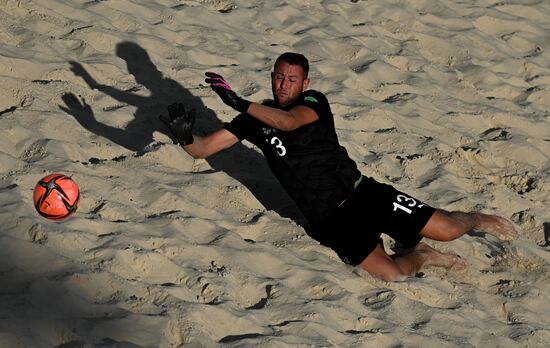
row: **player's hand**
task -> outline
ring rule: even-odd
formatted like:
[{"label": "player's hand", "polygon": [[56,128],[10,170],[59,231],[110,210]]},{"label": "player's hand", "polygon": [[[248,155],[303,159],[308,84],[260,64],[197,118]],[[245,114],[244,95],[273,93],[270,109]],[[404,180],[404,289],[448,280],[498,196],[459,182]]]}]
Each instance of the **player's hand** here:
[{"label": "player's hand", "polygon": [[188,145],[193,143],[192,129],[195,121],[195,109],[192,109],[187,113],[185,109],[184,104],[179,101],[168,106],[168,118],[160,114],[159,118],[169,129],[180,145]]},{"label": "player's hand", "polygon": [[246,113],[251,103],[248,101],[238,96],[233,90],[227,80],[224,79],[221,75],[211,72],[207,72],[204,74],[208,77],[204,81],[209,84],[213,91],[217,93],[225,104],[242,113]]}]

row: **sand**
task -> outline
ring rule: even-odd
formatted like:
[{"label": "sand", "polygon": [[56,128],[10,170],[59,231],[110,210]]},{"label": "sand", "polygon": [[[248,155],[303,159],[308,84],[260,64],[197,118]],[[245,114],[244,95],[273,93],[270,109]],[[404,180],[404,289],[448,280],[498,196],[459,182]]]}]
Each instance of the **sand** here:
[{"label": "sand", "polygon": [[[20,347],[545,347],[550,343],[550,178],[550,4],[545,0],[477,1],[310,1],[180,0],[132,1],[0,0],[0,347]],[[464,273],[429,267],[406,283],[386,283],[341,262],[335,254],[305,234],[299,212],[270,173],[259,151],[247,142],[205,160],[194,160],[171,140],[158,117],[171,102],[181,101],[197,109],[197,134],[208,134],[236,116],[204,83],[204,71],[221,72],[240,94],[256,102],[271,97],[269,74],[275,57],[286,51],[302,52],[311,60],[311,87],[325,93],[331,103],[340,140],[364,174],[390,184],[438,208],[499,214],[514,221],[522,236],[516,241],[501,241],[476,230],[450,243],[428,242],[436,249],[461,255],[471,266]],[[31,195],[37,180],[54,171],[70,175],[80,185],[82,197],[78,213],[62,223],[50,222],[35,213]]]}]

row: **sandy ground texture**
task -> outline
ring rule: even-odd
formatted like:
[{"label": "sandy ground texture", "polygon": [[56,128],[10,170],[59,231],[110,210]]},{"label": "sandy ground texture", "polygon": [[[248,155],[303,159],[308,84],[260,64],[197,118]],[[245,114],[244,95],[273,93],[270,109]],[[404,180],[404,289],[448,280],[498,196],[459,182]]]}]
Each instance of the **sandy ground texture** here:
[{"label": "sandy ground texture", "polygon": [[[545,0],[476,1],[372,0],[367,1],[137,0],[0,0],[0,347],[481,347],[544,347],[550,342],[550,182],[550,3]],[[206,134],[236,116],[203,82],[205,70],[223,73],[241,95],[258,102],[271,96],[269,74],[275,57],[286,51],[302,52],[310,59],[312,88],[325,92],[331,102],[340,139],[363,173],[444,209],[496,213],[514,221],[522,235],[516,242],[501,241],[476,230],[451,243],[430,243],[438,249],[459,254],[471,264],[465,273],[428,268],[407,283],[385,283],[342,263],[335,254],[306,235],[296,208],[270,173],[258,150],[246,142],[206,160],[194,160],[173,143],[158,116],[175,100],[197,108],[197,133]],[[82,201],[75,216],[59,224],[40,217],[33,208],[32,191],[39,178],[57,171],[71,176],[81,187]]]}]

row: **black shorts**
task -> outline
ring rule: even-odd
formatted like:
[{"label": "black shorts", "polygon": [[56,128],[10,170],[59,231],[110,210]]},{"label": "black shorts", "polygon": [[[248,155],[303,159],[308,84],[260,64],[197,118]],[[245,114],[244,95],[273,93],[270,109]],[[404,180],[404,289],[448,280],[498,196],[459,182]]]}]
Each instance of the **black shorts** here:
[{"label": "black shorts", "polygon": [[417,245],[422,238],[419,234],[433,214],[435,209],[408,195],[395,189],[389,185],[380,183],[371,178],[363,176],[353,195],[344,202],[337,210],[321,223],[313,226],[311,235],[322,244],[333,249],[344,262],[353,265],[361,263],[375,248],[382,241],[380,237],[381,232],[387,234],[407,248]]}]

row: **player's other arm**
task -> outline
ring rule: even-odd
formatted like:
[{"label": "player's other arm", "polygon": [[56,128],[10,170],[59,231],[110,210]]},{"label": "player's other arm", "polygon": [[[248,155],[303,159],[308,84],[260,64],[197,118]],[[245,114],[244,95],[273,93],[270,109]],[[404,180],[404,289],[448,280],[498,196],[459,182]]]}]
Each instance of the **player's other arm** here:
[{"label": "player's other arm", "polygon": [[298,105],[287,111],[248,101],[238,96],[232,89],[230,85],[222,76],[212,72],[205,73],[209,77],[204,81],[210,84],[213,91],[217,93],[225,104],[242,113],[245,113],[274,128],[286,131],[290,131],[298,128],[302,126],[314,122],[320,118],[313,109],[303,105]]},{"label": "player's other arm", "polygon": [[294,107],[288,111],[278,109],[256,103],[251,103],[247,111],[247,114],[274,128],[285,131],[289,131],[294,130],[302,126],[313,122],[319,119],[317,113],[312,109],[306,106],[300,105]]}]

